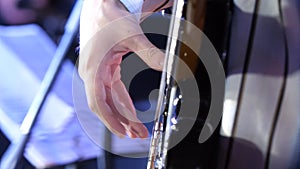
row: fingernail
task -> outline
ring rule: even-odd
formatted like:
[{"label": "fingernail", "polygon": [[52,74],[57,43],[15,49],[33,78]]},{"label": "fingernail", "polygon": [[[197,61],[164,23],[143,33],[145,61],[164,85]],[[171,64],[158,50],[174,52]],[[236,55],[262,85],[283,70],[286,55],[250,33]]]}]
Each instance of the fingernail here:
[{"label": "fingernail", "polygon": [[148,136],[148,134],[144,134],[143,132],[143,134],[139,133],[138,134],[141,139],[146,139]]},{"label": "fingernail", "polygon": [[116,134],[116,136],[122,139],[125,137],[124,135],[120,134]]},{"label": "fingernail", "polygon": [[129,137],[133,138],[137,138],[137,136],[136,135],[131,133],[131,136]]},{"label": "fingernail", "polygon": [[141,140],[145,140],[149,137],[144,137],[146,138],[140,138]]},{"label": "fingernail", "polygon": [[134,138],[133,134],[132,133],[128,131],[127,133],[128,137],[133,138]]},{"label": "fingernail", "polygon": [[128,130],[126,130],[126,134],[127,132],[128,137],[133,138],[137,138],[137,134],[134,133]]}]

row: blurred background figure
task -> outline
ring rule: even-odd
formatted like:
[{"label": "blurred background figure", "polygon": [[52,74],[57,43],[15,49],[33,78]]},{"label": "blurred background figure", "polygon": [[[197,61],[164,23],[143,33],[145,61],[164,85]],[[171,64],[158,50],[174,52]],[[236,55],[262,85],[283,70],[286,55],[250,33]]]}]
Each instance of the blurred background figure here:
[{"label": "blurred background figure", "polygon": [[62,34],[65,22],[72,8],[75,1],[73,0],[67,0],[63,1],[55,0],[0,0],[0,25],[18,25],[23,24],[34,23],[40,25],[50,36],[56,43],[58,40],[58,36]]},{"label": "blurred background figure", "polygon": [[[1,80],[0,89],[0,124],[1,128],[0,135],[0,155],[1,165],[6,162],[3,158],[9,146],[20,140],[22,134],[20,127],[32,102],[38,93],[41,83],[50,64],[56,52],[60,40],[64,32],[65,25],[75,1],[73,0],[60,1],[56,0],[0,0],[0,66],[0,76]],[[104,151],[91,141],[80,126],[72,103],[72,77],[74,66],[72,62],[76,56],[75,49],[76,37],[72,46],[66,51],[69,51],[56,80],[42,108],[37,120],[33,128],[23,154],[16,167],[18,169],[28,169],[41,168],[62,169],[68,167],[82,169],[97,169],[103,168],[104,161],[100,162]]]},{"label": "blurred background figure", "polygon": [[0,3],[0,8],[1,24],[23,24],[25,23],[36,22],[39,18],[43,10],[45,10],[49,5],[49,0],[21,0],[1,0]]}]

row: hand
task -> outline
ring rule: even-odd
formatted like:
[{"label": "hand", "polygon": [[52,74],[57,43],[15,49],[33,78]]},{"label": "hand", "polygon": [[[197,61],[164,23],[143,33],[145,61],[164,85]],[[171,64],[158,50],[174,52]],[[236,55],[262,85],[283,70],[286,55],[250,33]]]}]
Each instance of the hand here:
[{"label": "hand", "polygon": [[130,14],[122,4],[116,0],[86,0],[83,5],[80,24],[80,53],[78,69],[80,76],[84,82],[89,106],[92,111],[97,114],[109,130],[120,137],[128,136],[134,138],[138,137],[145,138],[148,136],[148,130],[137,118],[134,106],[130,97],[121,79],[120,70],[120,64],[122,60],[122,56],[130,51],[135,52],[148,65],[152,68],[158,70],[162,70],[164,58],[164,54],[152,44],[148,40],[143,33],[136,17]]}]

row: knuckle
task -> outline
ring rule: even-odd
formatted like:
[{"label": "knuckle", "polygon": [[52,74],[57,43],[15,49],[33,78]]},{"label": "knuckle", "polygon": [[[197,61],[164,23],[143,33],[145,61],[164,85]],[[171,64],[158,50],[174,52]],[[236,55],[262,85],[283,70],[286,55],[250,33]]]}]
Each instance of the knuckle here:
[{"label": "knuckle", "polygon": [[158,52],[156,48],[153,47],[149,48],[149,49],[147,53],[147,57],[150,59],[154,59],[152,58],[157,55]]}]

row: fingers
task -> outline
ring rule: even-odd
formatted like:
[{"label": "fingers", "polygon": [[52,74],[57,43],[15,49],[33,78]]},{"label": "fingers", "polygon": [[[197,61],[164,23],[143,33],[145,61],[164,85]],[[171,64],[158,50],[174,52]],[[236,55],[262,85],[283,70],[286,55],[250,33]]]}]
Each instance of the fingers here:
[{"label": "fingers", "polygon": [[95,113],[101,120],[108,129],[117,136],[122,138],[123,137],[127,135],[126,130],[124,127],[120,122],[118,118],[116,118],[113,112],[110,107],[106,102],[106,91],[104,85],[101,81],[93,80],[93,81],[97,83],[91,83],[91,81],[87,82],[86,80],[85,84],[85,88],[87,96],[88,104],[91,111]]},{"label": "fingers", "polygon": [[144,34],[140,34],[142,35],[137,35],[133,37],[128,40],[127,45],[128,45],[127,48],[128,48],[134,52],[150,67],[156,70],[162,71],[164,63],[164,53],[159,49],[152,44],[147,38]]},{"label": "fingers", "polygon": [[[123,58],[116,53],[128,52],[130,50],[134,52],[140,56],[142,60],[152,68],[158,70],[162,70],[164,62],[164,54],[150,42],[142,32],[138,23],[135,18],[131,16],[125,17],[122,12],[118,12],[111,13],[110,8],[99,8],[99,11],[95,10],[90,10],[94,3],[94,1],[85,5],[84,11],[82,14],[81,29],[81,47],[85,46],[80,55],[79,70],[80,74],[86,85],[86,91],[90,108],[103,122],[111,132],[121,137],[125,136],[145,138],[148,136],[148,130],[136,116],[135,109],[124,85],[120,79],[120,75],[116,76],[112,74],[116,69]],[[123,43],[117,43],[124,39]],[[100,16],[98,19],[94,16]],[[123,19],[117,19],[123,17]]]},{"label": "fingers", "polygon": [[141,138],[147,138],[148,136],[148,131],[141,121],[137,118],[134,106],[133,105],[132,101],[124,85],[121,80],[119,80],[112,85],[112,96],[114,104],[121,117],[120,116],[121,121],[124,117],[128,123],[127,125],[126,123],[127,129],[131,134],[139,136]]},{"label": "fingers", "polygon": [[[137,118],[133,104],[127,91],[124,85],[120,79],[114,79],[119,76],[119,67],[116,67],[113,72],[117,72],[116,76],[108,77],[108,81],[104,80],[100,69],[98,72],[95,78],[93,83],[89,82],[86,86],[86,90],[88,99],[89,106],[92,111],[98,115],[98,116],[109,130],[116,135],[122,138],[127,135],[132,138],[148,138],[148,131],[141,121]],[[99,69],[104,68],[103,66]]]},{"label": "fingers", "polygon": [[116,66],[118,67],[115,67],[112,79],[111,92],[111,99],[112,97],[111,103],[108,104],[111,105],[115,107],[117,112],[119,113],[121,117],[119,117],[121,121],[125,121],[129,123],[124,125],[127,130],[130,134],[139,136],[141,138],[147,138],[148,136],[148,131],[141,121],[137,118],[136,113],[134,106],[125,86],[121,80],[120,71],[120,66]]},{"label": "fingers", "polygon": [[114,118],[119,120],[120,124],[122,124],[128,136],[134,138],[138,137],[143,138],[147,138],[148,136],[148,131],[146,127],[143,124],[137,117],[132,102],[126,89],[121,81],[119,80],[120,81],[116,82],[111,86],[113,88],[106,87],[106,101],[112,111]]}]

